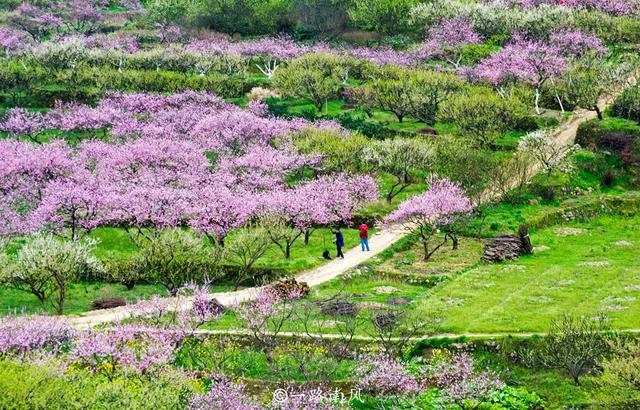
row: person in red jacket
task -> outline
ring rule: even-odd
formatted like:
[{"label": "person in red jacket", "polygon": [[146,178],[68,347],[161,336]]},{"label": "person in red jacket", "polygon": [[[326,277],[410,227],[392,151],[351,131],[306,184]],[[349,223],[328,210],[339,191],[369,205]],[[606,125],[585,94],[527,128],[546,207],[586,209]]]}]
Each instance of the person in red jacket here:
[{"label": "person in red jacket", "polygon": [[358,227],[361,245],[362,252],[363,251],[364,252],[366,247],[366,251],[370,251],[369,246],[368,240],[369,236],[368,231],[368,225],[367,224],[363,224]]}]

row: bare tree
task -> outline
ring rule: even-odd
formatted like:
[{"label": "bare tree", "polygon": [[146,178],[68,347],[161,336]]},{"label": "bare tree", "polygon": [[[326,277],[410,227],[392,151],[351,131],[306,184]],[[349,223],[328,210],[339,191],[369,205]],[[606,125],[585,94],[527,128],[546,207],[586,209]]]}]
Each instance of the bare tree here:
[{"label": "bare tree", "polygon": [[607,333],[608,327],[603,316],[594,318],[576,317],[566,315],[552,322],[547,336],[544,342],[543,353],[543,361],[547,367],[561,369],[567,371],[577,385],[580,385],[580,377],[586,374],[599,365],[604,356],[610,351],[609,341],[610,337]]}]

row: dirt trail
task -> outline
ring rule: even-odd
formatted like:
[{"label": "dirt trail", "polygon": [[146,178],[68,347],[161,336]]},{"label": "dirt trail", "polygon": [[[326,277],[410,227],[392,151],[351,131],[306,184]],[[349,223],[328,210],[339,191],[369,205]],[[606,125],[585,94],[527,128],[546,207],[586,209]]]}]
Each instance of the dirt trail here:
[{"label": "dirt trail", "polygon": [[[370,238],[371,252],[361,252],[359,247],[353,248],[345,253],[345,259],[335,259],[321,267],[296,275],[296,280],[306,282],[311,286],[317,286],[337,277],[390,247],[407,234],[400,226],[382,230]],[[70,323],[79,328],[85,328],[108,322],[124,319],[129,316],[129,310],[125,307],[87,312],[80,315],[69,316]],[[593,111],[580,110],[575,112],[570,120],[558,128],[554,134],[556,140],[566,146],[574,144],[578,127],[583,123],[597,117],[597,114]],[[237,291],[220,293],[213,293],[212,296],[226,306],[252,299],[261,288],[249,288]],[[167,298],[167,305],[172,306],[181,311],[190,309],[192,304],[190,298],[183,298],[179,301],[172,298]],[[599,105],[603,110],[608,107],[619,93],[619,91],[601,99]]]}]

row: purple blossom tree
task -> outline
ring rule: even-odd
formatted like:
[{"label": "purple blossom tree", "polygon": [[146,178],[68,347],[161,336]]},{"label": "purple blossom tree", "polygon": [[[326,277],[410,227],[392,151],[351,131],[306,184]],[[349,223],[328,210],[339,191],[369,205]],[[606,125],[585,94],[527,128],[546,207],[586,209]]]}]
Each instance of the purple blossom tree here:
[{"label": "purple blossom tree", "polygon": [[400,204],[399,208],[385,218],[385,224],[401,224],[411,233],[417,235],[423,245],[424,253],[424,260],[428,261],[433,254],[446,242],[447,238],[430,249],[431,238],[437,234],[439,230],[453,224],[460,215],[469,212],[473,209],[471,201],[465,196],[461,187],[457,184],[445,179],[440,180],[433,178],[429,181],[430,189],[423,194],[415,196]]},{"label": "purple blossom tree", "polygon": [[566,60],[561,54],[560,47],[553,45],[548,45],[540,41],[523,39],[518,37],[496,54],[480,62],[474,71],[478,77],[489,81],[500,91],[501,85],[515,78],[529,84],[535,89],[535,110],[537,114],[541,115],[539,104],[542,86],[549,80],[562,74],[566,67]]},{"label": "purple blossom tree", "polygon": [[209,377],[211,381],[208,391],[203,394],[196,394],[190,401],[187,410],[207,410],[218,409],[241,410],[257,410],[262,409],[244,392],[245,384],[236,384],[224,376],[218,375],[213,375]]},{"label": "purple blossom tree", "polygon": [[456,403],[461,403],[467,400],[482,400],[492,393],[503,389],[506,385],[495,372],[487,371],[477,371],[475,368],[475,362],[473,358],[469,353],[461,352],[444,358],[432,365],[428,372],[431,375],[427,379],[434,382],[437,387],[442,389],[445,398]]},{"label": "purple blossom tree", "polygon": [[40,40],[40,37],[48,34],[56,30],[62,23],[62,19],[54,14],[49,10],[46,10],[26,2],[24,2],[17,7],[9,17],[10,24],[26,33],[36,42]]},{"label": "purple blossom tree", "polygon": [[550,43],[559,49],[560,53],[567,57],[580,57],[589,51],[593,51],[600,54],[605,54],[608,50],[606,46],[602,42],[596,34],[588,34],[578,30],[563,30],[551,34],[550,39]]},{"label": "purple blossom tree", "polygon": [[481,36],[474,31],[469,20],[465,17],[458,16],[441,22],[428,30],[426,39],[424,44],[419,47],[415,52],[418,57],[425,59],[429,59],[433,57],[443,58],[457,70],[460,66],[463,47],[472,44],[478,44],[482,42]]}]

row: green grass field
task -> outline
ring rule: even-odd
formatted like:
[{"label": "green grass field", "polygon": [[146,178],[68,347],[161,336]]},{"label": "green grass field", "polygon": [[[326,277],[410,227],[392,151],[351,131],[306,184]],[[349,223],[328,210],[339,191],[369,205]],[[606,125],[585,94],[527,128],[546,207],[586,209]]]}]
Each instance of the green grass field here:
[{"label": "green grass field", "polygon": [[414,312],[419,316],[436,316],[441,318],[440,332],[469,333],[525,332],[544,332],[552,319],[564,314],[592,316],[605,314],[615,329],[640,328],[640,306],[637,302],[640,290],[640,217],[631,218],[603,217],[591,222],[551,227],[531,234],[534,246],[538,247],[537,253],[512,262],[493,265],[482,265],[464,272],[422,296]]}]

